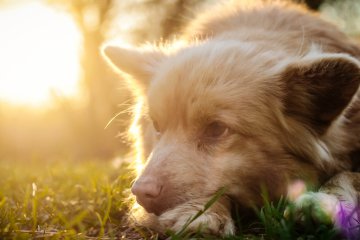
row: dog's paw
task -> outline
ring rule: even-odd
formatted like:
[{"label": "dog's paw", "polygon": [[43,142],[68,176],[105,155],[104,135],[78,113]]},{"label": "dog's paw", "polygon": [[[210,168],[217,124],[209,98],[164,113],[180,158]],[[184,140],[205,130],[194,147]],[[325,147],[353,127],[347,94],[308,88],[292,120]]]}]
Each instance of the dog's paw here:
[{"label": "dog's paw", "polygon": [[196,232],[208,233],[211,234],[224,236],[227,235],[232,235],[235,233],[235,229],[234,224],[229,211],[226,207],[219,204],[216,204],[195,219],[188,225],[189,221],[204,208],[202,204],[187,203],[179,206],[164,213],[158,218],[159,222],[165,230],[170,230],[176,232],[181,231],[187,223],[186,231],[197,233]]},{"label": "dog's paw", "polygon": [[338,207],[339,201],[335,196],[329,194],[318,192],[307,192],[301,195],[293,202],[293,206],[291,210],[291,208],[287,208],[285,212],[285,216],[289,216],[290,212],[293,213],[296,220],[301,222],[305,221],[309,217],[316,222],[320,223],[329,224],[335,224],[336,216],[338,211]]}]

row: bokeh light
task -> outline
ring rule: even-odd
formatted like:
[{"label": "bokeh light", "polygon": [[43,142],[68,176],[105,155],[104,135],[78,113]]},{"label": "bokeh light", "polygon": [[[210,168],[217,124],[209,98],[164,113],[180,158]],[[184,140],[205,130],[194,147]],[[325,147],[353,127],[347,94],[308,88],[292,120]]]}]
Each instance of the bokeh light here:
[{"label": "bokeh light", "polygon": [[40,2],[26,2],[23,4],[10,5],[0,9],[0,29],[1,33],[0,44],[0,64],[1,68],[0,75],[0,100],[21,105],[43,105],[51,99],[52,95],[61,96],[73,96],[77,94],[80,74],[79,49],[81,41],[81,36],[73,19],[69,14],[54,8],[48,6]]}]

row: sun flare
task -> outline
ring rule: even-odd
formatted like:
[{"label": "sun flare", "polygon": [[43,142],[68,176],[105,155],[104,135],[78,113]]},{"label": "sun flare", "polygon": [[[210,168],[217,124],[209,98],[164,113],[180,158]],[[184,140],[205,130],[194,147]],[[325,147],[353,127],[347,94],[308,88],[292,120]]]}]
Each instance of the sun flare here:
[{"label": "sun flare", "polygon": [[133,138],[134,142],[134,148],[136,156],[135,157],[135,167],[137,176],[139,176],[141,173],[144,167],[143,156],[144,155],[143,150],[143,144],[141,134],[141,127],[139,122],[140,122],[142,114],[142,111],[144,99],[142,97],[138,97],[138,100],[136,105],[134,109],[134,117],[131,127],[130,125],[129,133],[132,138]]},{"label": "sun flare", "polygon": [[80,75],[79,51],[81,39],[80,34],[74,21],[70,15],[39,2],[29,2],[26,4],[5,6],[0,11],[0,29],[1,33],[0,42],[0,101],[5,101],[15,104],[39,106],[49,103],[53,96],[63,96],[67,97],[76,95],[78,91],[78,82]]}]

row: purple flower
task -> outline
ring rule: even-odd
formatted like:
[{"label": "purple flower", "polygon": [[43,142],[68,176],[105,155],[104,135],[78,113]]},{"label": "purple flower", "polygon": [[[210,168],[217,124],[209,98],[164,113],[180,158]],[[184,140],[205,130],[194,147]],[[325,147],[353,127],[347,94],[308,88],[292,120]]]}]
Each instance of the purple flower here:
[{"label": "purple flower", "polygon": [[335,225],[347,239],[352,240],[360,240],[360,204],[359,197],[356,204],[354,204],[346,202],[340,202],[337,207],[338,208],[337,215],[335,221]]}]

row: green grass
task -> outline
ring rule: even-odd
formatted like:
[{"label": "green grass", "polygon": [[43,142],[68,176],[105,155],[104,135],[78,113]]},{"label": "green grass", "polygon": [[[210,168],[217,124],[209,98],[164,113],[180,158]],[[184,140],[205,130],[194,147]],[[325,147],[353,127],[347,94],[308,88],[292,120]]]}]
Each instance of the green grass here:
[{"label": "green grass", "polygon": [[0,164],[0,239],[8,238],[25,239],[32,237],[47,237],[53,239],[64,239],[98,237],[120,238],[118,237],[141,238],[144,231],[136,231],[128,227],[127,216],[132,201],[128,199],[130,182],[133,178],[132,171],[125,165],[117,169],[108,162],[95,161],[74,163],[66,162],[53,162],[49,163],[35,162],[2,162]]},{"label": "green grass", "polygon": [[[116,169],[110,162],[95,161],[81,162],[43,162],[39,161],[21,162],[0,161],[0,239],[99,239],[158,239],[162,237],[147,229],[129,225],[127,219],[132,201],[129,197],[129,188],[134,175],[132,171],[126,163]],[[276,204],[265,201],[264,207],[256,210],[257,218],[251,222],[247,219],[242,219],[240,212],[234,214],[239,231],[237,236],[224,238],[229,240],[242,239],[338,239],[335,232],[330,226],[314,224],[310,219],[303,224],[296,224],[293,216],[285,218],[283,212],[289,204],[282,200]],[[181,231],[170,235],[170,239],[188,239],[192,238],[213,239],[219,238],[199,233],[193,234],[188,233],[185,226]],[[220,197],[222,193],[221,191],[205,205],[203,211],[207,210],[216,199]],[[192,221],[203,213],[198,214],[188,221]]]}]

